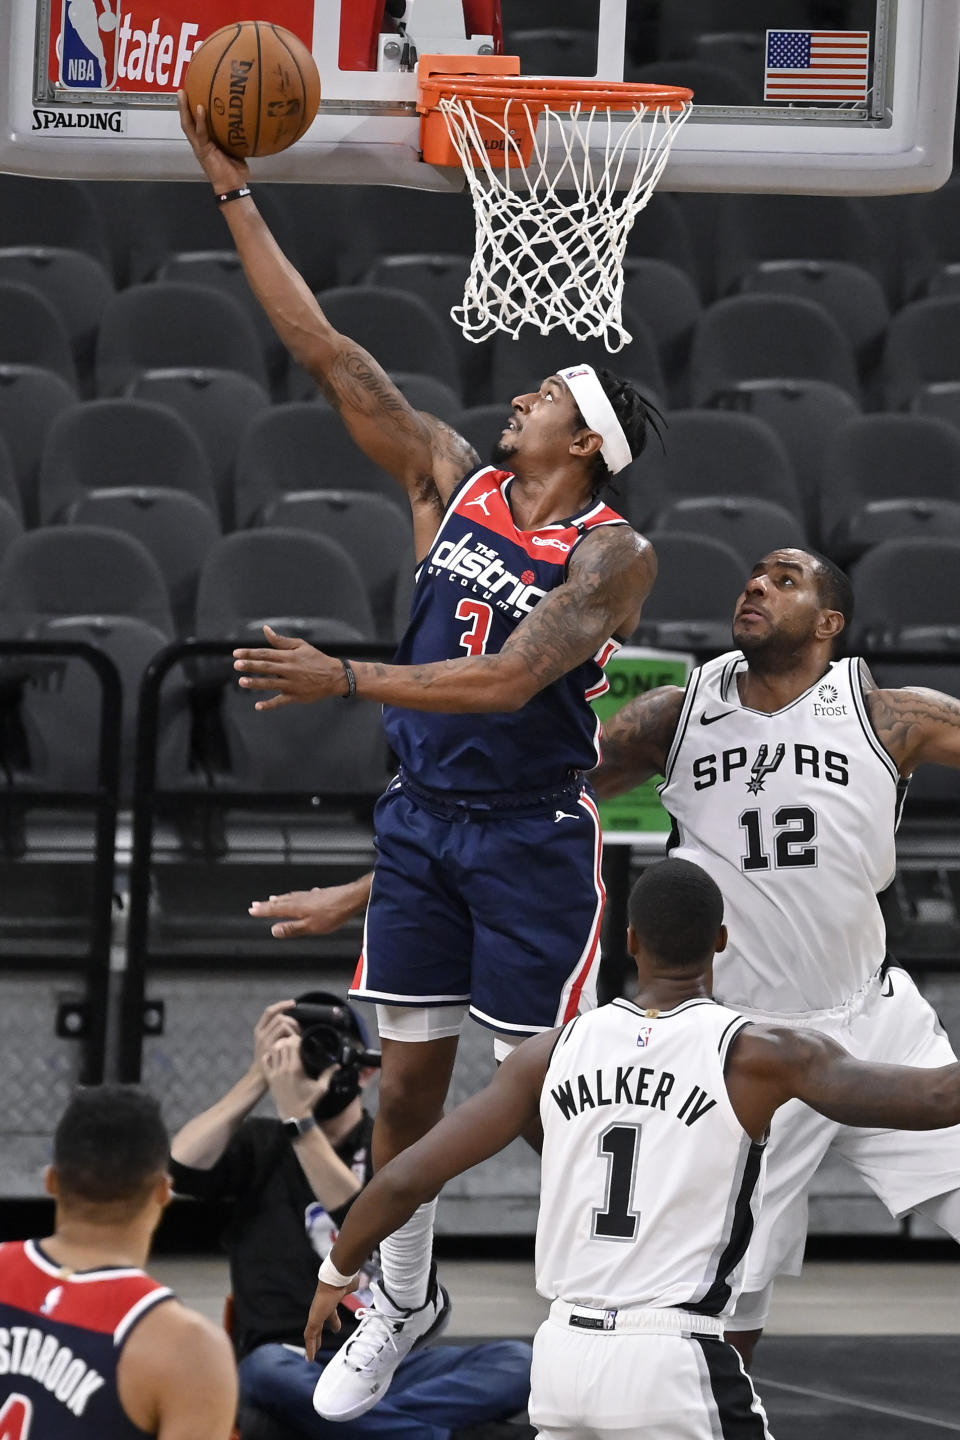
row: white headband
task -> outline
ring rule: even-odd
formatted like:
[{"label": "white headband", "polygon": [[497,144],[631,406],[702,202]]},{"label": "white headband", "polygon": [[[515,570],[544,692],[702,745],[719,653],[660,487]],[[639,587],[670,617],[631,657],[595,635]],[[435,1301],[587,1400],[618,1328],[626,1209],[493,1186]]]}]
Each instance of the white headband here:
[{"label": "white headband", "polygon": [[616,474],[632,462],[633,456],[625,433],[594,369],[588,365],[582,364],[557,371],[570,389],[579,410],[589,428],[600,434],[602,438],[601,454],[611,474]]}]

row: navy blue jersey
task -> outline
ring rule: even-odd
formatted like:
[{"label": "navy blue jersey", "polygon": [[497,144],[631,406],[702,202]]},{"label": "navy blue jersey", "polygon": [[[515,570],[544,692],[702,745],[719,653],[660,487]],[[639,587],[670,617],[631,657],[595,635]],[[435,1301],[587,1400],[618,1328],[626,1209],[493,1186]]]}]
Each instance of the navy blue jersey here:
[{"label": "navy blue jersey", "polygon": [[141,1440],[146,1433],[125,1415],[117,1394],[117,1367],[125,1341],[136,1323],[154,1306],[171,1297],[172,1292],[138,1269],[120,1266],[77,1272],[65,1271],[45,1255],[37,1241],[0,1244],[0,1435],[11,1440],[72,1440]]},{"label": "navy blue jersey", "polygon": [[[452,496],[431,550],[419,568],[409,624],[396,655],[397,663],[418,664],[499,652],[513,631],[545,595],[566,581],[569,558],[585,535],[596,526],[628,523],[599,500],[575,517],[531,531],[517,528],[508,502],[514,478],[509,472],[486,467],[469,475]],[[611,637],[594,656],[542,690],[520,712],[453,714],[415,711],[394,706],[384,707],[385,730],[404,772],[424,786],[451,792],[531,792],[560,785],[576,771],[591,770],[598,762],[599,725],[590,702],[608,688],[602,669],[619,644]]]}]

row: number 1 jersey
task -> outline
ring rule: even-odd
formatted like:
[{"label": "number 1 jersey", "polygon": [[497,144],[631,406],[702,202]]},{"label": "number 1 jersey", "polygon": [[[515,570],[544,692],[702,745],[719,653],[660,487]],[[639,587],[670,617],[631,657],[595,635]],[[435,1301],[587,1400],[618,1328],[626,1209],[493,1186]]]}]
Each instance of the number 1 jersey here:
[{"label": "number 1 jersey", "polygon": [[[452,497],[430,551],[418,570],[410,621],[397,653],[397,664],[414,665],[499,652],[516,628],[549,592],[565,582],[570,558],[583,538],[595,527],[628,523],[600,500],[594,501],[580,514],[530,532],[517,527],[509,503],[514,476],[489,466],[468,475]],[[424,786],[450,792],[528,792],[560,786],[577,771],[591,770],[598,762],[599,724],[589,702],[608,688],[602,669],[619,644],[611,637],[591,658],[543,689],[518,712],[454,714],[415,711],[394,706],[384,707],[386,735],[405,772]]]},{"label": "number 1 jersey", "polygon": [[540,1208],[536,1244],[536,1289],[546,1298],[601,1309],[674,1307],[718,1318],[730,1313],[740,1286],[743,1260],[761,1200],[764,1148],[745,1134],[728,1097],[723,1071],[730,1045],[749,1022],[705,996],[687,1001],[668,1011],[644,1010],[623,997],[572,1020],[559,1037],[546,1072],[539,1108],[544,1132]]}]

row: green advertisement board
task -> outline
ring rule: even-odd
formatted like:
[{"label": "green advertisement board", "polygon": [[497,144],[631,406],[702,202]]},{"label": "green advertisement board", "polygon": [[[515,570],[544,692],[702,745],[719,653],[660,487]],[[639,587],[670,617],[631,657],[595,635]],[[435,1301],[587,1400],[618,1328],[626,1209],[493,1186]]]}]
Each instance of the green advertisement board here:
[{"label": "green advertisement board", "polygon": [[[597,714],[603,723],[634,698],[656,688],[671,685],[684,687],[693,667],[693,657],[689,654],[625,647],[607,663],[605,672],[610,688],[593,702]],[[601,802],[599,807],[605,843],[630,843],[670,831],[670,821],[655,789],[661,777],[656,777],[614,799]]]}]

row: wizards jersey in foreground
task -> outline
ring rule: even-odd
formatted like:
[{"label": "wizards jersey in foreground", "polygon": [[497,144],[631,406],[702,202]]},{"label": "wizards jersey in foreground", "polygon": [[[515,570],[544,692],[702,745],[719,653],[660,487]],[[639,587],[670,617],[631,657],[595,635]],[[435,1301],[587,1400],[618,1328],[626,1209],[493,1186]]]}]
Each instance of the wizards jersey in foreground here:
[{"label": "wizards jersey in foreground", "polygon": [[719,1318],[729,1313],[739,1288],[741,1267],[760,1200],[763,1147],[750,1139],[737,1119],[727,1093],[723,1070],[730,1043],[748,1023],[739,1015],[705,998],[690,1000],[669,1011],[644,1011],[623,998],[576,1018],[561,1034],[546,1072],[539,1108],[544,1132],[540,1211],[536,1244],[537,1289],[544,1297],[602,1309],[673,1307]]},{"label": "wizards jersey in foreground", "polygon": [[[515,477],[488,466],[467,477],[451,498],[431,550],[418,571],[410,622],[396,655],[397,663],[412,665],[499,652],[516,627],[548,592],[566,581],[569,559],[586,534],[599,526],[628,523],[598,500],[577,516],[529,532],[517,528],[508,502]],[[608,688],[601,668],[619,646],[612,638],[595,656],[545,688],[517,713],[445,714],[384,707],[386,735],[403,768],[416,782],[434,789],[458,792],[533,790],[560,785],[576,770],[591,770],[598,762],[599,725],[589,702]]]},{"label": "wizards jersey in foreground", "polygon": [[777,1014],[826,1009],[843,1003],[869,980],[885,958],[885,928],[876,894],[894,879],[895,833],[902,790],[897,766],[878,740],[866,710],[860,659],[836,661],[824,676],[788,706],[770,715],[741,705],[736,677],[747,665],[741,652],[731,652],[707,663],[691,676],[660,792],[676,831],[670,854],[702,865],[723,893],[729,944],[715,961],[715,991],[726,1002],[746,1010]]},{"label": "wizards jersey in foreground", "polygon": [[117,1368],[125,1342],[137,1322],[156,1305],[172,1297],[172,1292],[138,1268],[114,1267],[78,1272],[66,1271],[47,1257],[37,1241],[0,1244],[0,1434],[7,1440],[141,1440],[145,1433],[125,1415],[117,1395]]}]

